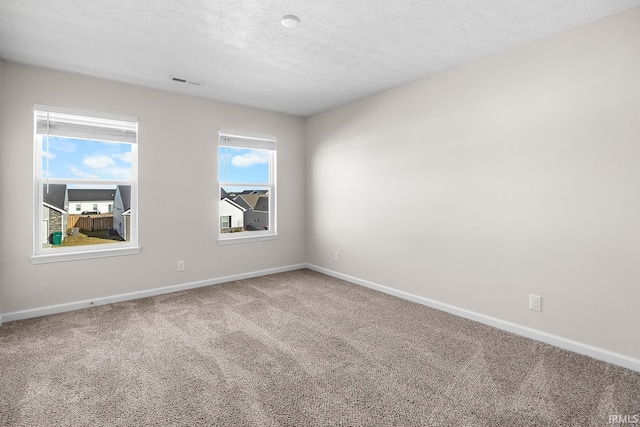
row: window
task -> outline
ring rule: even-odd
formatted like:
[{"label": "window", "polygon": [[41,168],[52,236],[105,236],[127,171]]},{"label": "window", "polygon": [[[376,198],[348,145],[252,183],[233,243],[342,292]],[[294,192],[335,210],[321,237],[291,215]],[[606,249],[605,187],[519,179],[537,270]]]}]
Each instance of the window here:
[{"label": "window", "polygon": [[219,168],[218,179],[220,195],[219,200],[219,211],[220,221],[219,244],[253,241],[276,238],[276,142],[275,137],[236,133],[221,130],[219,134]]},{"label": "window", "polygon": [[[36,106],[34,113],[35,126],[34,227],[34,253],[31,261],[38,263],[138,253],[137,239],[137,122],[135,118],[97,113],[85,113],[56,107]],[[112,212],[111,206],[115,206],[117,212]]]}]

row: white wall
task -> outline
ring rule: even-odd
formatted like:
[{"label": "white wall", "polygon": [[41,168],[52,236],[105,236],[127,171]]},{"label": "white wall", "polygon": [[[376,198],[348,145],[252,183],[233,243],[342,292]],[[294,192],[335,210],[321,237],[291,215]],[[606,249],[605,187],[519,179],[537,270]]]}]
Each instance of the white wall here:
[{"label": "white wall", "polygon": [[[320,267],[640,359],[638,305],[640,289],[640,8],[620,14],[312,117],[306,123],[308,182],[308,261]],[[543,295],[543,313],[527,310],[528,293]],[[412,222],[403,222],[403,210],[410,209]],[[334,250],[342,252],[340,263],[333,260]],[[335,206],[343,207],[337,215]]]},{"label": "white wall", "polygon": [[[12,218],[1,222],[3,313],[120,294],[298,264],[305,261],[304,210],[304,120],[297,117],[168,93],[104,80],[4,62],[2,73],[2,154],[0,173],[3,191],[0,218]],[[35,265],[31,263],[33,163],[33,104],[40,104],[134,116],[139,120],[139,239],[142,250],[139,255]],[[274,135],[278,137],[279,239],[269,241],[220,246],[216,242],[219,224],[219,188],[216,182],[217,168],[217,133],[219,128]],[[186,272],[177,273],[177,260],[185,260]],[[95,270],[106,273],[95,276]],[[89,284],[85,277],[94,277]],[[187,212],[182,206],[191,206]]]}]

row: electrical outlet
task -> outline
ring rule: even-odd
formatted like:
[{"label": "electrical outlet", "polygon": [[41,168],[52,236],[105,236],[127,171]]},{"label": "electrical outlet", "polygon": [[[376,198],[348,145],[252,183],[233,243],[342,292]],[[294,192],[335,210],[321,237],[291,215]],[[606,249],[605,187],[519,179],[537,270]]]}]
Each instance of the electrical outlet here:
[{"label": "electrical outlet", "polygon": [[339,262],[340,260],[340,252],[336,252],[338,251],[334,252],[334,261]]},{"label": "electrical outlet", "polygon": [[185,271],[185,262],[182,260],[177,262],[177,270],[178,272],[182,272]]},{"label": "electrical outlet", "polygon": [[529,309],[531,310],[538,311],[542,311],[541,309],[542,297],[537,295],[531,294],[529,296]]}]

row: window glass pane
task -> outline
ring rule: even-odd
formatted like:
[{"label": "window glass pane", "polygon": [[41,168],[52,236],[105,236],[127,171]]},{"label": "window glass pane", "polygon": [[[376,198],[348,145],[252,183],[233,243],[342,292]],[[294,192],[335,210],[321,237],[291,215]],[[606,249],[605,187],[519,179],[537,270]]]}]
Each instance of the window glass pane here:
[{"label": "window glass pane", "polygon": [[132,180],[132,148],[130,143],[115,143],[81,139],[41,136],[42,142],[42,178],[100,180]]},{"label": "window glass pane", "polygon": [[[129,185],[43,184],[43,201],[42,248],[49,248],[106,244],[127,241],[131,240],[130,219],[131,193]],[[67,212],[65,208],[65,200],[76,206],[76,211],[72,213]],[[78,213],[78,208],[83,210]]]},{"label": "window glass pane", "polygon": [[241,183],[268,184],[270,181],[270,172],[271,152],[268,150],[219,146],[219,182],[224,183]]},{"label": "window glass pane", "polygon": [[269,208],[269,189],[257,187],[249,188],[238,186],[224,186],[222,189],[222,197],[220,201],[220,215],[222,219],[221,228],[221,233],[228,233],[246,231],[260,231],[269,230],[270,223]]}]

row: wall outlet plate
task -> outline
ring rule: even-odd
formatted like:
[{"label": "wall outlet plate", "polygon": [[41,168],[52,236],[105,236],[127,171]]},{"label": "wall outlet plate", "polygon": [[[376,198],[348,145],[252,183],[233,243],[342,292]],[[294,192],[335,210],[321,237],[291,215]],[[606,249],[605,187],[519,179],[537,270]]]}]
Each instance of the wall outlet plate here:
[{"label": "wall outlet plate", "polygon": [[529,309],[532,310],[541,312],[541,307],[542,297],[537,295],[531,294],[529,296]]}]

